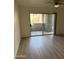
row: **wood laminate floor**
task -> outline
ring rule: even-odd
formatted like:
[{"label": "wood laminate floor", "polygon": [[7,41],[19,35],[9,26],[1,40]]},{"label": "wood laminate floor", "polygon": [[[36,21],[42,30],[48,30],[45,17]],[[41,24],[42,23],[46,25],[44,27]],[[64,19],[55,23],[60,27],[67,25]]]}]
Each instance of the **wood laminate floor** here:
[{"label": "wood laminate floor", "polygon": [[46,35],[47,36],[42,36],[32,37],[24,39],[22,39],[20,44],[16,58],[17,59],[64,59],[64,37],[60,36]]}]

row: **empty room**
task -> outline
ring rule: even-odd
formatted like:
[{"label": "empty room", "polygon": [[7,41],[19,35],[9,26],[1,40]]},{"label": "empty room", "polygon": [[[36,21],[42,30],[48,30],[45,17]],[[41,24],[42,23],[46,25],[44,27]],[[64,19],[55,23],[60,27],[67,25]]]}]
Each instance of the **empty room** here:
[{"label": "empty room", "polygon": [[14,58],[17,59],[64,59],[64,0],[14,0]]}]

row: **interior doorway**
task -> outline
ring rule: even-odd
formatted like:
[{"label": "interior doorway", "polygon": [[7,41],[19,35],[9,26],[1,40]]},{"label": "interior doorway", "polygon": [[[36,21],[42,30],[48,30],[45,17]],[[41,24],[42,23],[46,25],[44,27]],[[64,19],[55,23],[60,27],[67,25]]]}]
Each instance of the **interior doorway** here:
[{"label": "interior doorway", "polygon": [[31,32],[31,36],[45,35],[55,34],[55,30],[57,30],[55,28],[56,24],[55,26],[56,21],[55,23],[55,18],[56,14],[37,14],[31,13],[30,16],[30,22]]}]

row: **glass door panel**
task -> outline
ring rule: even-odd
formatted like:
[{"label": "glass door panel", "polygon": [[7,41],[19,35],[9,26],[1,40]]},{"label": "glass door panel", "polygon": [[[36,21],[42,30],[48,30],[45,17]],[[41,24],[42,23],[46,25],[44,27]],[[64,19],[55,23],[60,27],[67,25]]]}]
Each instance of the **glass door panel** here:
[{"label": "glass door panel", "polygon": [[43,19],[44,23],[44,27],[43,32],[44,30],[43,34],[45,35],[46,34],[54,34],[54,25],[55,15],[53,14],[44,14],[44,21]]},{"label": "glass door panel", "polygon": [[42,18],[42,14],[30,14],[30,21],[31,25],[30,23],[31,29],[31,36],[42,35],[43,24],[42,26],[43,23]]}]

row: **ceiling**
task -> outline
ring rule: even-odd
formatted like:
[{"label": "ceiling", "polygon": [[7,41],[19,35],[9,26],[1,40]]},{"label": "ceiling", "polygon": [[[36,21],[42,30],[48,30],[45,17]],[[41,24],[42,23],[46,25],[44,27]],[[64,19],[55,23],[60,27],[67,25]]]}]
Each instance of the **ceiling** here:
[{"label": "ceiling", "polygon": [[[19,5],[29,7],[38,7],[49,6],[53,6],[54,4],[54,0],[16,0]],[[60,2],[63,2],[65,0],[60,0]]]}]

